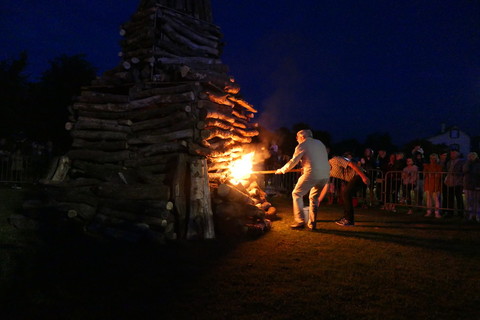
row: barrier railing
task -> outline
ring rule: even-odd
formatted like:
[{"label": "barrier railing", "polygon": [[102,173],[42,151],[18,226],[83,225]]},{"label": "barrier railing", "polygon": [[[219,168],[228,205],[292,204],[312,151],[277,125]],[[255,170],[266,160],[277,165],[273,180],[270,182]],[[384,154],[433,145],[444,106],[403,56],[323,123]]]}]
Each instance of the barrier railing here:
[{"label": "barrier railing", "polygon": [[[435,211],[450,212],[460,212],[464,210],[464,205],[465,201],[463,195],[462,187],[447,187],[444,182],[448,172],[427,172],[419,171],[416,176],[415,183],[403,183],[402,178],[402,171],[390,171],[385,174],[380,170],[375,169],[366,171],[370,180],[370,184],[361,188],[354,199],[354,204],[367,207],[376,206],[394,211],[399,207],[410,209],[419,209],[417,208],[429,209],[434,213]],[[265,174],[265,186],[267,190],[273,190],[276,192],[287,194],[291,193],[301,173],[294,172],[290,172],[283,175]],[[331,178],[324,201],[329,204],[342,203],[341,192],[345,182],[335,178]],[[425,193],[424,186],[426,180],[428,180],[428,189]]]},{"label": "barrier railing", "polygon": [[5,157],[0,160],[0,183],[13,184],[24,184],[35,183],[43,175],[46,170],[46,165],[40,162],[34,161],[32,157],[26,156],[20,157]]}]

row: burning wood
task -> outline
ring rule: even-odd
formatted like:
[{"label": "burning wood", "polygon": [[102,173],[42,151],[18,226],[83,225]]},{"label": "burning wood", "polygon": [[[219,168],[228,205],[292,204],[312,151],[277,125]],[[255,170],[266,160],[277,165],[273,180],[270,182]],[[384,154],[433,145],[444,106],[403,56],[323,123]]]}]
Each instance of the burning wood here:
[{"label": "burning wood", "polygon": [[[72,148],[67,155],[72,166],[54,169],[45,184],[58,207],[83,222],[88,230],[107,233],[116,237],[140,233],[147,238],[160,240],[181,238],[192,239],[209,239],[215,237],[217,230],[226,235],[234,225],[235,234],[260,234],[270,228],[270,221],[265,217],[274,218],[275,212],[256,180],[252,167],[254,154],[246,152],[246,147],[258,133],[257,124],[252,122],[256,109],[239,95],[240,87],[228,73],[228,67],[221,62],[220,56],[223,45],[219,28],[211,23],[210,0],[154,1],[141,0],[138,11],[122,27],[121,34],[126,37],[122,42],[121,63],[85,88],[70,109],[71,114],[66,127],[73,139]],[[54,182],[55,177],[65,177],[61,184]]]}]

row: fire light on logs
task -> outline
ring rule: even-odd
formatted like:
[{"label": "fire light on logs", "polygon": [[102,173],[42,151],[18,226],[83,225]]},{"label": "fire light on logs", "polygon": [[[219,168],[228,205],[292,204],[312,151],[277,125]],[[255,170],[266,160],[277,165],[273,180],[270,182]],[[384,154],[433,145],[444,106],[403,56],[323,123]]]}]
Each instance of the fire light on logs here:
[{"label": "fire light on logs", "polygon": [[141,0],[137,12],[121,28],[122,42],[121,63],[85,87],[69,109],[71,114],[65,127],[73,139],[71,149],[44,183],[58,208],[85,225],[85,229],[125,238],[132,234],[163,239],[212,239],[218,234],[261,234],[270,228],[270,218],[275,217],[275,209],[266,200],[266,196],[252,172],[254,153],[248,148],[254,137],[259,134],[258,127],[252,120],[257,110],[240,96],[240,87],[219,58],[223,46],[221,30],[211,22],[210,0]]}]

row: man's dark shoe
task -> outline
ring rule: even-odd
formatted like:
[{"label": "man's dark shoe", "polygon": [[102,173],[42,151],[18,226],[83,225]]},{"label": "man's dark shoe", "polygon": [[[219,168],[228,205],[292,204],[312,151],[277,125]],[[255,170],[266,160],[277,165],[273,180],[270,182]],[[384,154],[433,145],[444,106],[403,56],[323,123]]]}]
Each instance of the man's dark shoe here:
[{"label": "man's dark shoe", "polygon": [[295,229],[301,229],[305,227],[305,223],[295,223],[291,225],[290,224],[290,228]]},{"label": "man's dark shoe", "polygon": [[343,226],[354,226],[354,222],[348,220],[344,218],[342,218],[334,222],[338,225]]}]

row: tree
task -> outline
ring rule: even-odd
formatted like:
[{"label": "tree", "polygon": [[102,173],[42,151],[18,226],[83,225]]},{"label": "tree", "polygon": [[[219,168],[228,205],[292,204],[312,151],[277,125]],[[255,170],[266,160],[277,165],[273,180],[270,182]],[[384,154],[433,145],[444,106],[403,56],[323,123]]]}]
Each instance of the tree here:
[{"label": "tree", "polygon": [[376,151],[380,150],[381,149],[385,150],[390,153],[396,150],[396,146],[392,143],[392,141],[391,137],[389,133],[381,133],[377,132],[371,134],[367,136],[365,141],[364,148],[370,148]]},{"label": "tree", "polygon": [[0,61],[0,99],[1,103],[0,112],[0,132],[2,136],[11,134],[23,130],[25,126],[25,110],[28,104],[29,88],[28,77],[24,72],[25,68],[27,65],[28,56],[26,52],[21,52],[18,59]]},{"label": "tree", "polygon": [[444,144],[434,144],[428,140],[424,139],[415,139],[405,144],[404,149],[404,153],[407,155],[411,155],[413,150],[415,146],[419,146],[423,149],[424,155],[425,158],[428,159],[428,157],[431,153],[435,153],[440,154],[448,150],[448,147]]},{"label": "tree", "polygon": [[313,137],[323,142],[325,146],[330,147],[331,145],[332,137],[331,139],[331,134],[328,132],[326,131],[317,130],[313,131]]},{"label": "tree", "polygon": [[70,139],[68,133],[64,130],[64,125],[68,118],[68,106],[72,104],[73,97],[80,94],[81,87],[90,84],[92,80],[96,78],[96,70],[94,66],[85,59],[85,55],[81,54],[71,56],[61,55],[50,62],[50,68],[43,73],[40,81],[35,87],[34,99],[36,103],[32,111],[35,115],[34,123],[32,123],[32,130],[43,134],[42,138],[52,140],[55,146],[61,150],[66,150],[70,144]]},{"label": "tree", "polygon": [[358,140],[354,139],[347,139],[341,141],[337,143],[332,146],[332,154],[337,155],[341,155],[346,152],[350,152],[353,154],[358,156],[363,154],[363,150],[362,145]]}]

